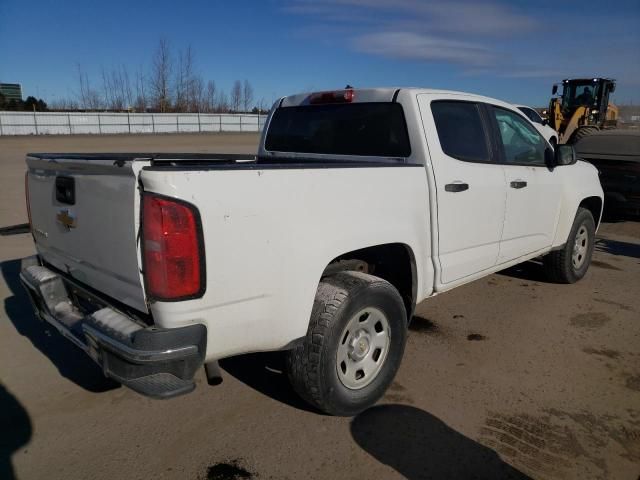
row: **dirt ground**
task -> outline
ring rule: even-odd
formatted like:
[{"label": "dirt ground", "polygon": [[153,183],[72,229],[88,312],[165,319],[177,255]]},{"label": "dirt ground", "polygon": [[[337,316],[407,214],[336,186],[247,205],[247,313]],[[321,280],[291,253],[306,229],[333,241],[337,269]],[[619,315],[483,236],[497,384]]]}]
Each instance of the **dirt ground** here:
[{"label": "dirt ground", "polygon": [[[281,353],[255,354],[222,361],[224,383],[211,388],[200,371],[195,393],[167,401],[150,401],[102,377],[100,370],[79,350],[35,319],[18,281],[19,259],[34,252],[29,234],[0,236],[0,296],[4,304],[0,311],[0,479],[227,479],[468,478],[638,479],[640,470],[640,223],[631,221],[602,224],[592,267],[584,280],[573,286],[546,283],[539,265],[533,262],[496,274],[428,300],[418,306],[401,369],[392,387],[378,405],[353,418],[333,418],[311,410],[293,394],[283,374]],[[22,193],[25,151],[196,151],[255,152],[258,136],[245,134],[151,136],[0,138],[0,227],[27,221]]]}]

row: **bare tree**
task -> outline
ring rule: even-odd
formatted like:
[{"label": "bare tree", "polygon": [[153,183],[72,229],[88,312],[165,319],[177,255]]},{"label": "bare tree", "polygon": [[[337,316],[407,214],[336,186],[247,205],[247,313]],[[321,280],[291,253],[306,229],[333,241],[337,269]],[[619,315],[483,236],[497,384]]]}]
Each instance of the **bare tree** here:
[{"label": "bare tree", "polygon": [[223,90],[220,90],[219,94],[218,95],[216,106],[216,111],[222,113],[228,113],[230,109],[230,107],[227,95]]},{"label": "bare tree", "polygon": [[172,65],[170,47],[168,41],[163,38],[160,41],[153,59],[152,69],[150,82],[150,86],[153,97],[153,108],[161,112],[167,112],[171,105],[170,77],[172,69]]},{"label": "bare tree", "polygon": [[[185,70],[191,67],[186,65],[189,60],[185,59],[186,55],[181,51],[178,52],[178,57],[175,71],[174,86],[175,97],[174,106],[175,111],[180,112],[186,111],[186,93],[187,87],[186,74]],[[189,48],[188,52],[190,52]]]},{"label": "bare tree", "polygon": [[247,112],[249,111],[254,99],[254,95],[253,88],[249,82],[245,78],[243,86],[243,103],[244,111]]},{"label": "bare tree", "polygon": [[188,92],[189,104],[189,110],[192,112],[201,112],[205,110],[206,103],[205,99],[206,99],[205,87],[203,78],[199,75],[194,75],[191,79]]},{"label": "bare tree", "polygon": [[238,112],[240,109],[242,101],[242,84],[240,80],[236,80],[233,85],[231,92],[231,108],[234,112]]},{"label": "bare tree", "polygon": [[140,112],[144,112],[147,110],[148,104],[146,89],[145,87],[146,79],[141,68],[136,74],[136,82],[135,87],[136,89],[134,106],[136,111]]},{"label": "bare tree", "polygon": [[120,81],[123,96],[129,109],[133,107],[134,99],[133,92],[128,71],[124,65],[121,65],[120,72],[121,83]]},{"label": "bare tree", "polygon": [[57,106],[89,110],[96,110],[106,108],[113,110],[123,110],[132,108],[140,112],[152,111],[167,112],[231,112],[266,111],[263,98],[256,104],[253,86],[246,78],[243,82],[237,79],[228,93],[218,88],[213,80],[207,80],[197,71],[194,51],[191,46],[179,52],[177,59],[173,54],[168,40],[161,37],[153,56],[151,66],[148,70],[141,67],[131,76],[125,65],[101,69],[101,88],[94,89],[86,72],[77,64],[77,73],[79,92],[72,94],[77,100],[61,99],[56,102]]},{"label": "bare tree", "polygon": [[88,75],[84,72],[78,63],[77,67],[80,91],[79,96],[80,108],[87,110],[96,110],[101,108],[102,104],[99,93],[91,87]]},{"label": "bare tree", "polygon": [[68,98],[64,97],[65,98],[59,98],[54,100],[50,102],[48,106],[50,111],[68,111],[77,110],[81,108],[78,102],[72,98]]},{"label": "bare tree", "polygon": [[195,57],[190,45],[184,52],[180,51],[175,79],[175,110],[182,112],[195,112],[202,110],[202,101],[204,93],[204,82],[200,75],[196,72]]},{"label": "bare tree", "polygon": [[103,90],[104,100],[106,107],[111,110],[124,110],[133,106],[133,95],[128,72],[125,66],[121,66],[114,68],[110,71],[102,70]]},{"label": "bare tree", "polygon": [[264,97],[261,97],[259,102],[258,105],[258,113],[260,114],[266,111],[265,102],[265,101]]},{"label": "bare tree", "polygon": [[116,111],[123,110],[125,101],[122,94],[120,86],[120,79],[117,71],[115,70],[108,72],[102,67],[103,92],[104,102],[107,109]]},{"label": "bare tree", "polygon": [[79,84],[79,101],[82,108],[86,108],[87,97],[88,83],[88,78],[86,77],[86,73],[83,73],[81,66],[78,64],[76,64],[77,69]]},{"label": "bare tree", "polygon": [[209,80],[207,83],[205,98],[205,111],[210,113],[215,111],[216,103],[216,86],[214,80]]}]

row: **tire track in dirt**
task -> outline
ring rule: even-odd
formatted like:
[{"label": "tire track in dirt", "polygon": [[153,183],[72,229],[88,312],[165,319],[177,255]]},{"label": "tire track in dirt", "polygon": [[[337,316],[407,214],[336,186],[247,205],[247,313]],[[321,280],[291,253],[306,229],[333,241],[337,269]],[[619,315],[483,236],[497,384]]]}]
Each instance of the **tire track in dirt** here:
[{"label": "tire track in dirt", "polygon": [[511,464],[538,477],[551,478],[566,478],[570,472],[582,471],[582,477],[610,478],[607,461],[614,460],[610,458],[606,459],[593,452],[603,451],[610,442],[616,443],[621,457],[633,463],[640,462],[640,421],[635,418],[637,414],[630,415],[629,420],[623,421],[618,416],[606,415],[598,416],[583,412],[567,412],[555,409],[549,409],[539,416],[524,414],[506,415],[490,411],[480,431],[480,442],[494,449]]}]

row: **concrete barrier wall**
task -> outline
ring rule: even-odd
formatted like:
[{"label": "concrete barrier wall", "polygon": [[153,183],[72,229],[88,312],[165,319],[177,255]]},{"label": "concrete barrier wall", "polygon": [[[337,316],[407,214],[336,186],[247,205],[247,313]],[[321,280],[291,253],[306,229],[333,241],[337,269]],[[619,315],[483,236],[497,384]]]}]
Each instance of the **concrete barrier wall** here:
[{"label": "concrete barrier wall", "polygon": [[157,113],[91,113],[69,112],[16,112],[0,111],[0,135],[41,135],[80,134],[161,133],[206,132],[260,132],[266,119],[266,115],[240,114]]}]

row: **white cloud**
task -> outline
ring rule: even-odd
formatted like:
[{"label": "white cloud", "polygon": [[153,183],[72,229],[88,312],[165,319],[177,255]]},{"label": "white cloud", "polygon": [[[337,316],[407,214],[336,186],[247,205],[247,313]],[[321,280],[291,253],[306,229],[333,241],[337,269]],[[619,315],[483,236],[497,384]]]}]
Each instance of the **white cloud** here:
[{"label": "white cloud", "polygon": [[317,1],[297,0],[285,8],[287,12],[314,16],[319,19],[334,20],[338,18],[345,21],[357,22],[362,15],[377,14],[383,13],[388,22],[392,23],[395,21],[409,25],[414,29],[433,32],[463,33],[469,35],[498,36],[533,30],[538,24],[534,19],[518,12],[507,5],[491,2],[479,2],[472,0],[439,0],[435,1],[411,0],[321,0]]},{"label": "white cloud", "polygon": [[360,52],[388,57],[450,63],[475,68],[497,64],[500,58],[498,38],[509,37],[532,30],[536,25],[533,19],[517,12],[507,5],[496,3],[481,3],[470,0],[433,1],[409,0],[322,0],[318,1],[304,0],[295,0],[284,9],[289,13],[302,15],[328,25],[351,24],[353,31],[345,35],[351,47]]},{"label": "white cloud", "polygon": [[354,38],[352,42],[355,49],[362,52],[394,58],[404,58],[422,60],[447,62],[471,66],[482,66],[491,64],[496,60],[490,50],[472,43],[453,40],[410,32],[382,32],[361,35]]}]

